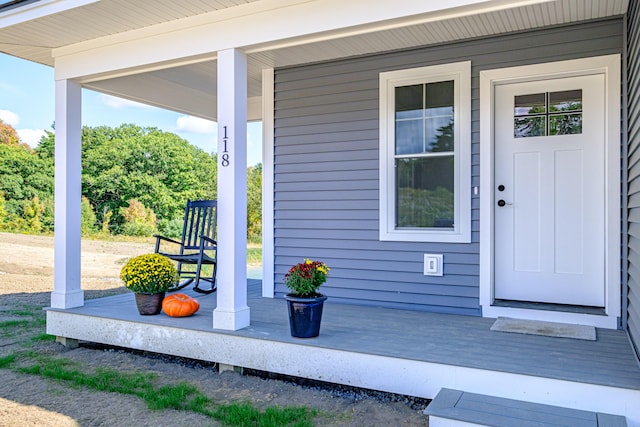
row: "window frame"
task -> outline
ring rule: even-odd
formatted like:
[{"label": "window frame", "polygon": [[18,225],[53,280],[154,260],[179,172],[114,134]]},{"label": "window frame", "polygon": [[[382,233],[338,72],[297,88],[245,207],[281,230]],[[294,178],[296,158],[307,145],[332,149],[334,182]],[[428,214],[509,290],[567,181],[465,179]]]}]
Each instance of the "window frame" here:
[{"label": "window frame", "polygon": [[[380,149],[380,233],[379,237],[381,241],[471,243],[471,61],[453,63],[385,72],[379,73]],[[398,228],[395,223],[396,213],[395,134],[395,87],[434,83],[454,80],[454,229],[422,228]]]}]

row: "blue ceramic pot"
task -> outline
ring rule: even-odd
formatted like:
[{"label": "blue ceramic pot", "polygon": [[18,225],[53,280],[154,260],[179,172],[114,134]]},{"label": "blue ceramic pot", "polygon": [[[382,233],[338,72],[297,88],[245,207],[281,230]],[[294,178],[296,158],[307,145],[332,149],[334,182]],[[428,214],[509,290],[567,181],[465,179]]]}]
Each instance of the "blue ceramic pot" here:
[{"label": "blue ceramic pot", "polygon": [[288,303],[291,336],[298,338],[310,338],[317,337],[319,334],[323,308],[323,304],[327,297],[323,295],[318,295],[315,297],[299,297],[289,294],[284,297]]}]

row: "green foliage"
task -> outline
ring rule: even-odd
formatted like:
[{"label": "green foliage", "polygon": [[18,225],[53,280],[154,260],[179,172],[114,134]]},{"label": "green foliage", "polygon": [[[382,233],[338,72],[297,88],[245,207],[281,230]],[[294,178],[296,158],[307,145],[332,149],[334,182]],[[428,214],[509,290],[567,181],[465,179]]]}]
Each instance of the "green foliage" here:
[{"label": "green foliage", "polygon": [[160,220],[158,226],[159,233],[164,236],[179,239],[182,234],[184,223],[184,219],[181,215],[180,217],[168,220]]},{"label": "green foliage", "polygon": [[8,214],[5,207],[5,203],[6,201],[3,192],[0,192],[0,230],[3,228],[2,225],[7,220]]},{"label": "green foliage", "polygon": [[259,164],[254,167],[248,168],[247,175],[247,239],[251,242],[261,242],[262,234],[262,165]]},{"label": "green foliage", "polygon": [[291,267],[285,277],[285,284],[293,295],[303,297],[316,295],[319,288],[326,281],[330,268],[324,263],[320,261],[313,261],[309,259],[305,259],[303,263],[299,263]]},{"label": "green foliage", "polygon": [[53,162],[46,159],[41,159],[25,146],[0,144],[0,193],[4,196],[0,200],[2,204],[0,215],[0,230],[9,231],[53,231],[53,210],[48,208],[53,205]]},{"label": "green foliage", "polygon": [[128,201],[129,205],[125,208],[120,208],[121,214],[124,220],[123,229],[122,227],[123,234],[130,236],[151,236],[155,230],[157,221],[156,216],[152,209],[146,207],[138,200],[133,199]]},{"label": "green foliage", "polygon": [[96,216],[92,206],[91,205],[89,199],[82,195],[81,204],[81,231],[83,235],[89,235],[96,231]]},{"label": "green foliage", "polygon": [[133,125],[124,125],[114,129],[103,127],[83,129],[83,192],[91,201],[97,212],[113,212],[111,223],[111,230],[122,228],[125,222],[121,209],[132,199],[138,200],[146,207],[151,209],[160,218],[173,218],[181,214],[187,199],[215,198],[217,166],[213,157],[174,134],[160,131],[154,128],[143,128]]},{"label": "green foliage", "polygon": [[120,277],[127,289],[137,293],[156,293],[165,292],[173,285],[177,282],[178,278],[176,267],[167,257],[157,254],[145,254],[129,259],[121,271]]},{"label": "green foliage", "polygon": [[0,118],[0,144],[11,145],[15,146],[20,144],[20,139],[15,129],[11,125],[4,123]]},{"label": "green foliage", "polygon": [[434,227],[443,222],[448,223],[453,222],[454,214],[454,197],[453,192],[442,187],[439,187],[434,190],[407,188],[400,188],[398,192],[398,223],[408,227],[412,226],[417,227]]},{"label": "green foliage", "polygon": [[0,369],[5,369],[12,365],[15,361],[16,359],[16,355],[12,354],[11,355],[0,357]]},{"label": "green foliage", "polygon": [[[181,234],[184,209],[187,200],[217,198],[217,157],[193,146],[175,134],[129,124],[116,127],[82,127],[82,194],[87,200],[82,203],[82,229],[84,236],[98,232],[144,236],[152,234],[156,228],[165,235],[177,237]],[[35,150],[11,140],[11,144],[0,143],[0,193],[5,198],[0,200],[0,230],[49,232],[53,230],[53,185],[53,166],[55,146],[54,132],[46,131]],[[258,243],[261,239],[262,167],[258,165],[248,169],[248,239]],[[144,219],[127,220],[125,215],[132,199],[140,202],[147,210]],[[7,135],[12,132],[6,124]]]}]

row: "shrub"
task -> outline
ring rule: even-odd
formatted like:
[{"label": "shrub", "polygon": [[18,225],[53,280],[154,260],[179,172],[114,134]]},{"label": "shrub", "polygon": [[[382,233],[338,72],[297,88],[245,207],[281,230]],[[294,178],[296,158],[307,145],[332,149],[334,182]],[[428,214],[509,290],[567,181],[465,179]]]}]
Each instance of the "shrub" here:
[{"label": "shrub", "polygon": [[150,236],[154,233],[157,219],[155,214],[152,209],[146,207],[139,201],[135,199],[132,199],[128,201],[129,206],[121,209],[121,214],[124,219],[124,223],[122,229],[123,234],[131,236]]},{"label": "shrub", "polygon": [[121,270],[120,277],[127,289],[137,293],[156,293],[165,292],[178,281],[178,276],[176,268],[172,262],[165,256],[158,254],[146,254],[129,259]]}]

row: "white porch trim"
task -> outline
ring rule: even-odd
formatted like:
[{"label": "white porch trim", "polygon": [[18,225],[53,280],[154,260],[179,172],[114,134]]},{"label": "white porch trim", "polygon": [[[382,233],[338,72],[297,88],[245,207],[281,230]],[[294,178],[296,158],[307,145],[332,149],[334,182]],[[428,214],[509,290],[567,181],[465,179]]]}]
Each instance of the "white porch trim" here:
[{"label": "white porch trim", "polygon": [[[480,221],[482,225],[480,229],[480,301],[483,317],[496,317],[500,316],[592,325],[598,327],[616,329],[621,311],[620,266],[620,104],[620,55],[603,56],[542,64],[480,71],[480,181],[484,188],[480,196]],[[605,123],[605,196],[606,200],[605,219],[605,315],[596,315],[493,306],[494,298],[494,224],[493,210],[494,190],[494,144],[493,140],[494,112],[494,88],[496,84],[586,74],[604,74],[606,88]]]},{"label": "white porch trim", "polygon": [[56,61],[56,78],[80,78],[131,69],[141,72],[145,67],[164,63],[164,67],[175,66],[173,62],[186,58],[199,61],[215,59],[215,52],[232,48],[244,48],[248,54],[331,40],[426,23],[512,9],[549,2],[549,0],[521,0],[510,2],[500,2],[481,0],[450,0],[446,2],[425,2],[421,0],[406,0],[402,2],[371,2],[367,0],[353,0],[346,2],[339,0],[265,0],[163,23],[56,48],[51,51]]},{"label": "white porch trim", "polygon": [[55,81],[55,180],[54,259],[54,289],[51,295],[51,306],[55,308],[69,308],[84,306],[84,294],[81,288],[81,177],[82,172],[81,159],[81,88],[79,84],[68,80]]},{"label": "white porch trim", "polygon": [[247,147],[247,59],[245,54],[235,49],[218,52],[218,109],[219,113],[218,130],[218,220],[217,307],[213,312],[213,328],[237,331],[250,325],[250,310],[247,304],[246,269],[247,189],[246,169]]},{"label": "white porch trim", "polygon": [[262,297],[274,298],[274,207],[274,140],[274,92],[275,88],[274,77],[274,68],[262,70],[262,133],[263,137],[262,152],[262,171],[263,177],[262,200],[262,256],[263,260],[262,283]]}]

